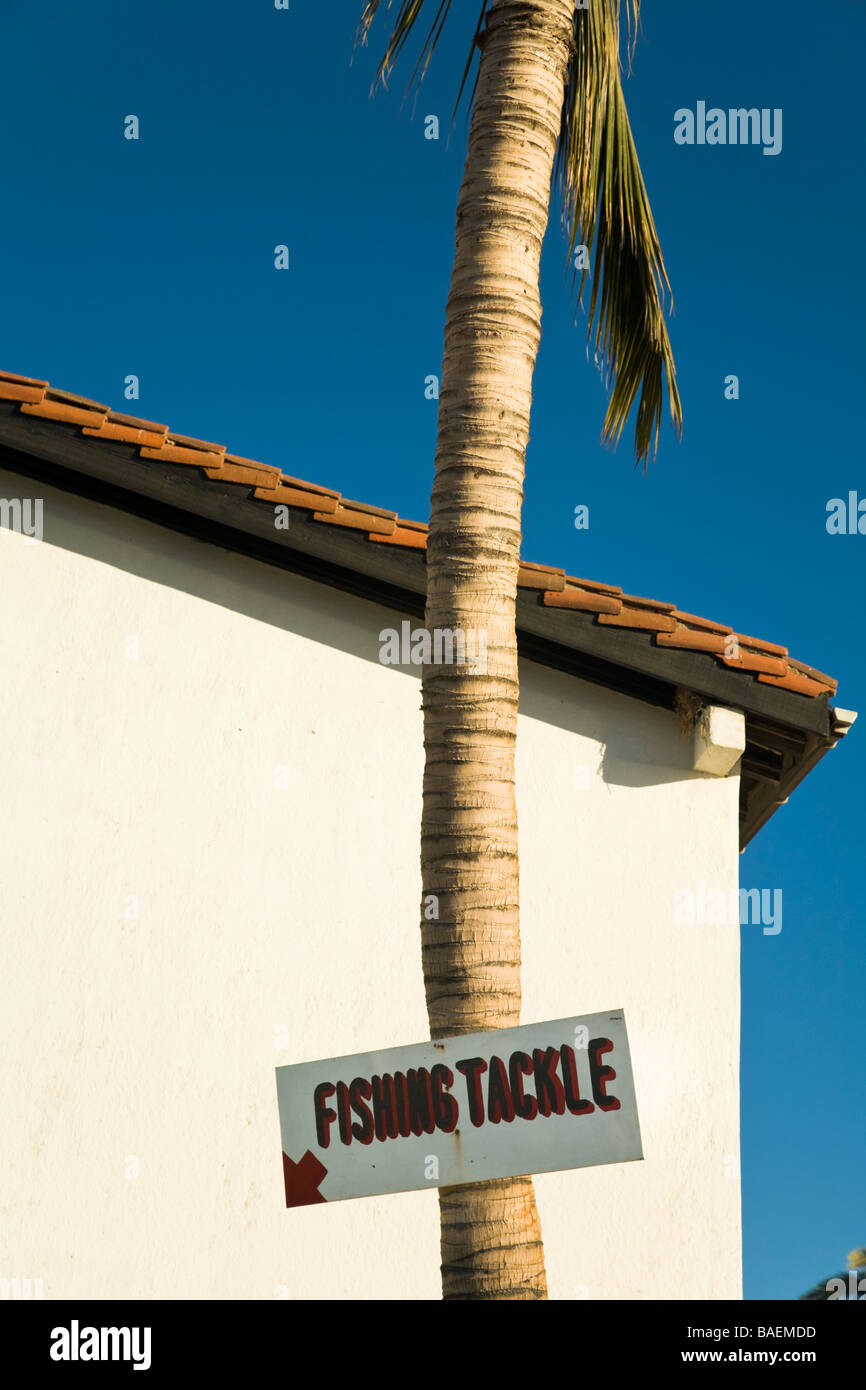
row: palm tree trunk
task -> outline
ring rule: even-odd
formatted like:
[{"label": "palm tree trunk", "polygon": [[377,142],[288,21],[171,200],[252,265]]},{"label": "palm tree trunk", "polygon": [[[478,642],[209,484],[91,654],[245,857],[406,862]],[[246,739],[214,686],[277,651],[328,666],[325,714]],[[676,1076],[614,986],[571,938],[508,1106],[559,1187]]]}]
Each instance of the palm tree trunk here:
[{"label": "palm tree trunk", "polygon": [[[515,617],[524,467],[529,430],[532,375],[540,339],[539,266],[573,30],[574,0],[494,0],[481,41],[481,62],[457,217],[456,251],[446,318],[435,476],[427,552],[427,631],[454,630],[486,639],[486,671],[446,664],[425,665],[423,676],[425,763],[422,823],[423,963],[431,1038],[517,1025],[521,1006],[517,822],[514,777],[518,682]],[[440,1189],[443,1292],[446,1299],[544,1299],[547,1294],[541,1233],[531,1177]]]}]

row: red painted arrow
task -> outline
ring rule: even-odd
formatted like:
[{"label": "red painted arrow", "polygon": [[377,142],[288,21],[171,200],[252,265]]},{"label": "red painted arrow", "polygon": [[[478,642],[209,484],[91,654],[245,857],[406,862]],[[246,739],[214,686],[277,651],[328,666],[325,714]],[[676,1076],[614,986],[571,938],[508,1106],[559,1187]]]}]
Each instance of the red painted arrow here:
[{"label": "red painted arrow", "polygon": [[328,1171],[310,1150],[307,1150],[299,1162],[295,1164],[283,1151],[283,1161],[286,1201],[286,1207],[293,1207],[326,1202],[327,1198],[319,1192],[318,1188]]}]

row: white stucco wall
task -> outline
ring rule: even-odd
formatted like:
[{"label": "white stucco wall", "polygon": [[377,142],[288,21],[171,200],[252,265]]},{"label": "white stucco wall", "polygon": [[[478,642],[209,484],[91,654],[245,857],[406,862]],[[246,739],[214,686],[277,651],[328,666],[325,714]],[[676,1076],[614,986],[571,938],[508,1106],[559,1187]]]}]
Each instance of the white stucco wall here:
[{"label": "white stucco wall", "polygon": [[[41,1278],[45,1298],[438,1298],[438,1199],[433,1191],[285,1210],[274,1066],[417,1041],[427,1036],[417,923],[422,742],[418,679],[377,663],[378,633],[404,616],[41,486],[45,506],[42,544],[0,530],[0,723],[4,749],[0,807],[0,880],[2,884],[0,1278]],[[739,929],[675,925],[673,893],[698,882],[726,891],[737,884],[737,780],[696,776],[671,714],[526,662],[522,667],[518,766],[525,1022],[623,1006],[629,1031],[646,1160],[539,1177],[536,1182],[552,1298],[737,1298],[741,1293],[738,1158]],[[0,471],[0,497],[34,496],[34,485]]]}]

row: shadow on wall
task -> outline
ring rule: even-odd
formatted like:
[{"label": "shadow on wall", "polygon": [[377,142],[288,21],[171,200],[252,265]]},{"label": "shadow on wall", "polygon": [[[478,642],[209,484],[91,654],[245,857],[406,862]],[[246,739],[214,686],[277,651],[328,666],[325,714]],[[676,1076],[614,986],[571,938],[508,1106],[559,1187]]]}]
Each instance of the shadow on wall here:
[{"label": "shadow on wall", "polygon": [[[599,744],[600,761],[591,771],[609,785],[640,788],[687,780],[703,780],[702,774],[693,771],[691,739],[680,737],[676,718],[673,712],[584,681],[577,677],[523,660],[520,666],[520,711],[522,715]],[[592,692],[591,698],[583,699],[581,692]],[[657,760],[663,750],[664,762]]]},{"label": "shadow on wall", "polygon": [[[0,496],[41,496],[44,500],[44,544],[72,552],[154,584],[166,586],[362,660],[380,664],[380,633],[406,621],[421,627],[421,619],[172,530],[112,507],[0,470]],[[521,659],[520,714],[600,744],[601,761],[597,771],[606,783],[637,788],[699,777],[691,767],[691,742],[678,736],[674,713],[612,691],[605,691],[574,676]],[[419,679],[419,667],[390,666],[394,678]],[[641,706],[641,730],[635,733],[635,705]],[[663,747],[666,762],[654,761],[651,754]],[[594,692],[591,698],[581,699],[581,691]]]}]

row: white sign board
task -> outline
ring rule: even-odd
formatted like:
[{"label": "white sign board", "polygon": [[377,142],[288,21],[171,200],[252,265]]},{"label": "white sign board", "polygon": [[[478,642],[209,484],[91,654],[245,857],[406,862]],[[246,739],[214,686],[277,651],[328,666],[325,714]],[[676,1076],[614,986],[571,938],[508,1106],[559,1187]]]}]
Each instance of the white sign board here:
[{"label": "white sign board", "polygon": [[614,1011],[462,1036],[276,1069],[287,1207],[639,1159],[643,1156],[623,1011]]}]

